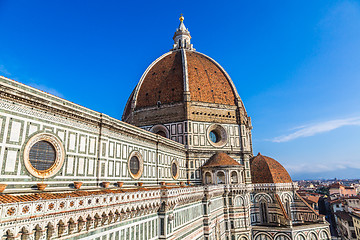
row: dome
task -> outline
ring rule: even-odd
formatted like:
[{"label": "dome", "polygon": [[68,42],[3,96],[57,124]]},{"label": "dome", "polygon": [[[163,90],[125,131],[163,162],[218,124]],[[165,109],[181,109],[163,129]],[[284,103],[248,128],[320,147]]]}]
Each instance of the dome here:
[{"label": "dome", "polygon": [[[222,106],[225,108],[234,110],[242,107],[241,114],[246,115],[242,102],[230,77],[222,67],[214,60],[206,55],[196,51],[190,41],[191,38],[190,33],[180,18],[181,22],[174,36],[174,42],[173,49],[169,52],[164,54],[154,61],[146,70],[131,95],[126,105],[122,120],[130,122],[129,118],[132,113],[137,112],[133,116],[148,109],[155,110],[161,107],[178,106],[177,112],[183,115],[188,114],[186,108],[179,107],[179,105],[184,105],[189,102],[196,103],[200,106],[209,106],[213,107]],[[235,118],[235,116],[224,116],[229,113],[225,111],[222,113],[216,113],[226,118]],[[141,121],[148,117],[140,115]],[[206,115],[213,114],[207,112]]]},{"label": "dome", "polygon": [[252,158],[250,164],[252,183],[292,183],[292,180],[290,176],[284,167],[278,162],[270,157],[264,156],[259,153],[258,155]]},{"label": "dome", "polygon": [[157,106],[158,103],[163,104],[170,104],[184,101],[184,91],[188,90],[191,102],[192,101],[236,106],[236,92],[231,80],[219,64],[207,56],[198,52],[189,50],[175,50],[164,55],[149,66],[137,87],[134,98],[135,102],[135,109],[139,109],[145,107]]},{"label": "dome", "polygon": [[201,167],[216,167],[233,166],[241,166],[241,164],[223,152],[218,152],[208,159],[204,165]]}]

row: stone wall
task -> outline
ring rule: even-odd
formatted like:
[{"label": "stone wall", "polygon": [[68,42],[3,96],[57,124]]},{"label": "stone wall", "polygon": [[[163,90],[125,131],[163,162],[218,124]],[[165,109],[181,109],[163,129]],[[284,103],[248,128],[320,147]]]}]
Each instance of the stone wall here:
[{"label": "stone wall", "polygon": [[[55,190],[55,188],[69,189],[74,181],[83,181],[83,188],[98,186],[103,182],[110,182],[110,186],[120,181],[129,186],[139,182],[146,184],[157,184],[162,181],[173,182],[186,181],[186,175],[185,150],[183,145],[112,118],[106,115],[92,111],[83,107],[50,95],[29,87],[4,78],[0,78],[0,176],[8,185],[5,192],[17,191],[28,191],[39,182],[44,182],[48,184],[47,189]],[[24,165],[24,148],[31,137],[42,133],[47,133],[59,139],[65,150],[65,158],[60,169],[54,176],[44,179],[33,176]],[[142,156],[143,164],[143,173],[139,179],[133,179],[129,173],[128,166],[129,157],[135,150]],[[171,164],[175,160],[179,166],[179,177],[175,180],[171,173]],[[66,112],[59,111],[66,106]]]}]

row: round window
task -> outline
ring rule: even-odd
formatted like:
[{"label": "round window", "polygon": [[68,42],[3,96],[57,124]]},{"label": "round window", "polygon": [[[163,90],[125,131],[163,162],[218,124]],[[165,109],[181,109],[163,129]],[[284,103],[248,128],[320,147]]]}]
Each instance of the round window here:
[{"label": "round window", "polygon": [[213,124],[208,127],[207,132],[208,137],[208,141],[212,146],[217,147],[222,147],[226,145],[228,140],[227,137],[227,133],[225,129],[221,125],[217,124]]},{"label": "round window", "polygon": [[173,178],[175,178],[175,180],[178,176],[178,167],[176,162],[174,161],[171,166],[171,169]]},{"label": "round window", "polygon": [[211,142],[216,143],[220,141],[220,137],[218,133],[217,132],[213,130],[213,132],[212,130],[209,134],[210,141],[213,141]]},{"label": "round window", "polygon": [[23,154],[24,158],[24,164],[29,173],[36,177],[41,178],[48,178],[55,175],[61,168],[64,162],[65,156],[65,152],[64,147],[60,139],[56,136],[50,133],[40,133],[31,137],[28,141],[24,148]]},{"label": "round window", "polygon": [[139,179],[141,177],[143,170],[143,159],[141,155],[138,151],[134,151],[130,154],[128,162],[128,170],[131,177],[135,179]]},{"label": "round window", "polygon": [[42,140],[43,141],[36,142],[30,149],[29,155],[29,159],[31,164],[36,170],[41,171],[45,171],[49,169],[54,165],[56,157],[56,152],[54,147],[50,142]]},{"label": "round window", "polygon": [[130,163],[130,170],[133,175],[135,175],[139,173],[140,167],[140,162],[137,156],[133,156],[132,158],[131,156]]},{"label": "round window", "polygon": [[165,132],[161,130],[155,133],[163,137],[167,137]]},{"label": "round window", "polygon": [[157,125],[153,126],[150,130],[150,131],[163,137],[167,137],[169,136],[169,132],[167,128],[163,125]]}]

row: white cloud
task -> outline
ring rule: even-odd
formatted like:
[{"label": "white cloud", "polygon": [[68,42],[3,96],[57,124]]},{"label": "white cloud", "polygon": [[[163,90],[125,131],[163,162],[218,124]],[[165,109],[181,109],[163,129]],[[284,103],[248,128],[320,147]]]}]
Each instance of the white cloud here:
[{"label": "white cloud", "polygon": [[326,164],[322,163],[305,163],[293,165],[287,165],[285,166],[288,171],[294,173],[317,173],[334,171],[344,169],[360,169],[360,162],[358,161],[343,161],[339,162],[330,162]]},{"label": "white cloud", "polygon": [[36,83],[31,83],[27,85],[31,85],[30,86],[43,91],[56,96],[59,97],[64,98],[63,94],[62,94],[56,90],[52,88],[50,88],[44,85],[34,84]]},{"label": "white cloud", "polygon": [[331,131],[344,126],[360,126],[360,117],[356,117],[358,118],[352,118],[333,120],[318,123],[309,125],[307,125],[295,128],[292,130],[296,130],[296,131],[289,134],[273,138],[271,141],[274,142],[285,142],[293,140],[299,138],[312,136],[317,134]]}]

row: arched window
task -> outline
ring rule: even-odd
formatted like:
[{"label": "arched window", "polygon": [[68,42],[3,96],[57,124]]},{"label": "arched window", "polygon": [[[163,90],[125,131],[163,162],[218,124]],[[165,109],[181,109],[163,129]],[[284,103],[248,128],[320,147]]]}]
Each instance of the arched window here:
[{"label": "arched window", "polygon": [[237,184],[238,182],[238,175],[236,171],[232,171],[231,174],[231,183],[233,184]]},{"label": "arched window", "polygon": [[310,233],[309,237],[307,238],[310,240],[317,240],[317,237],[314,233]]},{"label": "arched window", "polygon": [[289,218],[291,218],[291,214],[290,201],[291,200],[287,199],[285,201],[285,210]]},{"label": "arched window", "polygon": [[306,240],[304,236],[300,234],[299,234],[296,239],[297,240]]},{"label": "arched window", "polygon": [[221,171],[217,173],[217,184],[225,184],[225,176],[224,172]]},{"label": "arched window", "polygon": [[160,130],[155,133],[161,136],[166,137],[167,137],[165,132],[161,130]]},{"label": "arched window", "polygon": [[212,184],[211,173],[210,172],[206,172],[205,175],[205,184]]},{"label": "arched window", "polygon": [[260,234],[256,236],[255,240],[271,240],[271,239],[268,235],[262,234]]},{"label": "arched window", "polygon": [[280,235],[276,237],[275,240],[288,240],[290,239],[286,236],[284,235]]},{"label": "arched window", "polygon": [[326,231],[322,231],[320,234],[320,240],[329,240],[330,239],[328,233]]},{"label": "arched window", "polygon": [[169,137],[169,133],[167,128],[163,125],[159,124],[154,126],[149,130],[152,132],[159,135],[167,138]]},{"label": "arched window", "polygon": [[260,204],[260,215],[261,223],[265,224],[268,223],[268,213],[267,202],[265,201],[261,201]]},{"label": "arched window", "polygon": [[179,47],[183,47],[181,45],[181,39],[179,39]]}]

